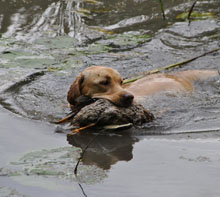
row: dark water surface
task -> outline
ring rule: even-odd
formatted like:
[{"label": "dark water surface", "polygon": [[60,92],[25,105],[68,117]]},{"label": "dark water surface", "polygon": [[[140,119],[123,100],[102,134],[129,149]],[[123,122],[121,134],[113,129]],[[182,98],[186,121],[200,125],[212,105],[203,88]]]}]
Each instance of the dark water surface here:
[{"label": "dark water surface", "polygon": [[[193,2],[188,0],[170,0],[164,1],[166,20],[162,19],[159,2],[149,0],[139,0],[103,1],[87,0],[80,1],[74,0],[39,0],[21,1],[3,0],[0,3],[0,141],[0,196],[131,196],[190,196],[194,197],[209,196],[220,196],[219,182],[220,162],[219,144],[220,118],[220,80],[218,76],[195,84],[195,91],[190,95],[161,94],[148,98],[143,102],[144,106],[155,114],[156,119],[153,123],[145,125],[141,128],[132,128],[130,134],[122,133],[99,135],[88,149],[78,170],[79,176],[75,177],[73,171],[80,153],[79,147],[83,148],[93,136],[89,135],[78,136],[66,139],[66,133],[54,133],[56,127],[53,122],[64,116],[69,112],[66,100],[66,94],[70,85],[79,72],[91,65],[106,65],[118,70],[124,78],[136,75],[142,72],[182,61],[188,59],[219,47],[220,33],[220,0],[202,1],[197,1],[194,9],[196,18],[188,26],[188,21],[180,19],[179,15],[189,10]],[[200,58],[175,70],[200,69],[220,69],[220,53],[219,51]]]}]

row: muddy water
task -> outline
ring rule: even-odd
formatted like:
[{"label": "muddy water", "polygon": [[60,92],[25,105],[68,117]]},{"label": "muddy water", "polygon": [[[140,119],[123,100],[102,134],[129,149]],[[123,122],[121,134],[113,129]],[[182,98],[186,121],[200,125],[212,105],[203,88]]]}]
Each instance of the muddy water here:
[{"label": "muddy water", "polygon": [[[80,153],[79,147],[84,147],[93,136],[87,135],[66,139],[66,133],[54,133],[56,127],[53,122],[68,113],[66,94],[69,86],[80,71],[91,65],[102,65],[109,66],[118,70],[124,78],[136,75],[142,72],[182,61],[219,47],[220,9],[220,4],[219,0],[205,1],[198,1],[195,7],[195,18],[190,24],[179,16],[191,7],[193,1],[175,1],[169,0],[163,3],[167,20],[163,20],[158,1],[143,0],[111,1],[93,1],[88,0],[82,1],[67,0],[45,1],[9,1],[0,2],[0,112],[0,140],[1,154],[0,165],[0,196],[18,195],[37,196],[151,196],[220,196],[219,184],[219,165],[220,157],[219,153],[220,107],[219,100],[220,84],[219,77],[196,83],[194,92],[190,95],[160,94],[146,99],[142,104],[156,115],[156,119],[153,123],[144,125],[140,128],[132,128],[130,134],[122,133],[115,135],[99,135],[87,151],[79,168],[79,177],[74,177],[73,170]],[[176,70],[197,69],[220,69],[220,53],[216,52],[198,59]]]}]

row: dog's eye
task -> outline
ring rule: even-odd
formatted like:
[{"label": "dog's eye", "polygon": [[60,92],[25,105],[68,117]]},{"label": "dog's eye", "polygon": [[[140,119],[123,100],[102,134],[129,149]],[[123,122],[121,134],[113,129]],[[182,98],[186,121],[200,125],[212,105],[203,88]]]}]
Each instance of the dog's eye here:
[{"label": "dog's eye", "polygon": [[120,82],[121,86],[123,84],[123,80],[121,80]]},{"label": "dog's eye", "polygon": [[105,85],[109,85],[110,82],[108,81],[110,80],[102,80],[104,81],[100,81],[99,84],[107,86]]}]

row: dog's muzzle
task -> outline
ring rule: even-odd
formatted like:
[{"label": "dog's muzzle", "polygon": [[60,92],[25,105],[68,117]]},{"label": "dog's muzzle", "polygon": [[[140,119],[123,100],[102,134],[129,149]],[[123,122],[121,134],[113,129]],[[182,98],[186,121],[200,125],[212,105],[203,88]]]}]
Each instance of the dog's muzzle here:
[{"label": "dog's muzzle", "polygon": [[133,95],[129,93],[126,93],[121,96],[121,99],[122,103],[121,101],[122,106],[128,107],[129,106],[132,104],[134,97]]}]

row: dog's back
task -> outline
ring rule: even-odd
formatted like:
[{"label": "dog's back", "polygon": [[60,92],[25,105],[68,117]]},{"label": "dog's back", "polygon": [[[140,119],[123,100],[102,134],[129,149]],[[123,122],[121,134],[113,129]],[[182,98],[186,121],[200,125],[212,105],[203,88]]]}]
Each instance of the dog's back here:
[{"label": "dog's back", "polygon": [[219,71],[215,70],[188,70],[186,71],[178,72],[171,74],[154,74],[144,77],[141,79],[136,81],[129,85],[126,89],[130,92],[136,96],[147,96],[158,93],[159,92],[165,91],[186,92],[192,92],[194,88],[193,83],[194,81],[203,80],[208,79],[206,78],[217,76]]}]

